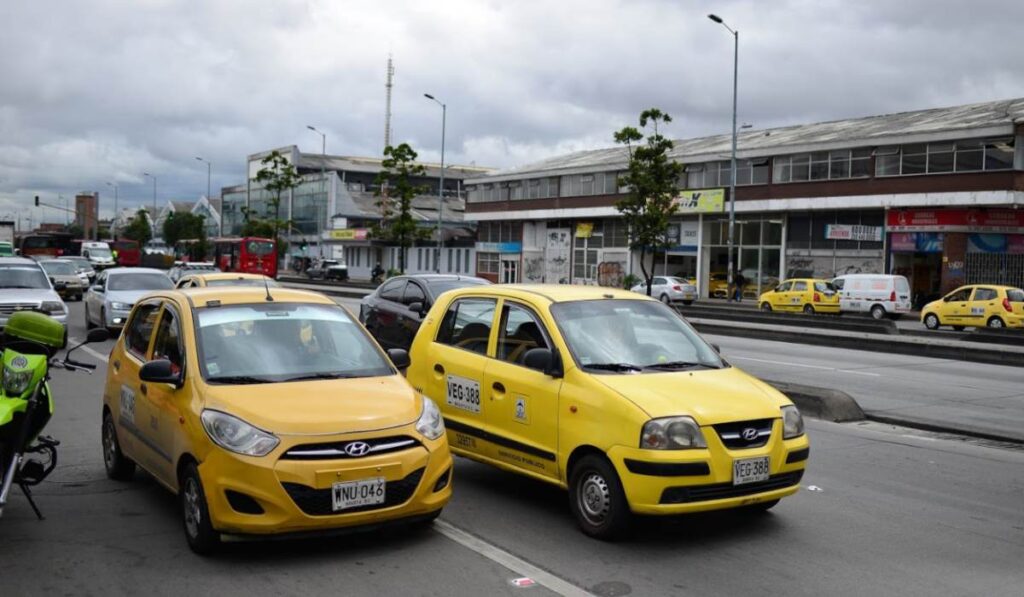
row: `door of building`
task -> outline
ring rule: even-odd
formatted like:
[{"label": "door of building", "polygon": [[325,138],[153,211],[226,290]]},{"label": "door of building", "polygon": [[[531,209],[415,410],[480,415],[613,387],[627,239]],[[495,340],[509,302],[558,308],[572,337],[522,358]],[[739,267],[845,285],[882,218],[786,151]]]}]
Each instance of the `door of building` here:
[{"label": "door of building", "polygon": [[509,259],[501,258],[500,283],[513,284],[518,282],[518,268],[519,262],[518,258],[513,259]]}]

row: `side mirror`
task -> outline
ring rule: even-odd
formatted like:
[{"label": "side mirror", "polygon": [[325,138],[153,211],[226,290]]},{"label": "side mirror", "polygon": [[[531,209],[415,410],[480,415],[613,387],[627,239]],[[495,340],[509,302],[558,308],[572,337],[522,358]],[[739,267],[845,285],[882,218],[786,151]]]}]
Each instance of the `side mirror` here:
[{"label": "side mirror", "polygon": [[424,302],[416,301],[408,304],[408,309],[413,312],[420,314],[422,316],[425,312]]},{"label": "side mirror", "polygon": [[539,371],[556,378],[562,376],[561,367],[556,355],[552,350],[545,348],[533,348],[526,352],[523,359],[523,363],[525,367]]},{"label": "side mirror", "polygon": [[171,362],[166,359],[160,359],[147,362],[142,367],[139,372],[139,378],[143,381],[158,383],[165,383],[173,385],[177,388],[182,387],[182,381],[180,375],[173,372]]},{"label": "side mirror", "polygon": [[109,331],[105,328],[96,328],[89,331],[86,339],[86,343],[94,343],[107,341],[110,337]]},{"label": "side mirror", "polygon": [[408,368],[411,364],[409,353],[403,349],[392,348],[387,350],[387,353],[394,366],[401,371],[403,371]]},{"label": "side mirror", "polygon": [[98,284],[96,284],[91,287],[90,286],[90,290],[96,293],[103,293],[104,291],[102,286]]}]

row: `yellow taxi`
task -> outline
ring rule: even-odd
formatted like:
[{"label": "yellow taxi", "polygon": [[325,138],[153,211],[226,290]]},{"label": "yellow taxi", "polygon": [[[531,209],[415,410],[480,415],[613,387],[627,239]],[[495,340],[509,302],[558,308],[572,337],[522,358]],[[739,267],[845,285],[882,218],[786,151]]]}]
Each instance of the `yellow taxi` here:
[{"label": "yellow taxi", "polygon": [[201,272],[183,275],[174,286],[179,289],[192,288],[236,286],[263,286],[278,287],[276,280],[260,274],[229,272]]},{"label": "yellow taxi", "polygon": [[443,294],[428,313],[412,345],[407,377],[414,388],[440,404],[453,453],[568,489],[572,511],[584,533],[600,538],[615,538],[629,531],[632,514],[665,515],[739,507],[764,511],[798,490],[810,448],[799,410],[780,392],[730,365],[673,310],[659,301],[624,290],[570,285],[494,285],[459,289]]},{"label": "yellow taxi", "polygon": [[961,286],[940,299],[927,304],[921,311],[921,321],[929,329],[937,329],[943,325],[950,325],[956,330],[961,330],[967,327],[1016,328],[1024,327],[1024,290],[1015,287],[985,284]]},{"label": "yellow taxi", "polygon": [[827,280],[804,278],[797,279],[786,279],[772,290],[762,293],[758,299],[758,303],[762,311],[785,311],[802,312],[806,314],[825,313],[836,314],[840,312],[839,294]]},{"label": "yellow taxi", "polygon": [[397,521],[429,521],[438,516],[451,497],[452,462],[438,405],[412,389],[398,370],[408,365],[408,353],[395,349],[385,354],[348,312],[321,294],[294,290],[239,287],[161,291],[138,300],[111,355],[103,398],[102,443],[107,476],[118,480],[131,480],[137,464],[179,497],[189,547],[200,554],[216,550],[222,535],[236,536],[299,533]]},{"label": "yellow taxi", "polygon": [[728,282],[728,275],[723,272],[714,272],[709,275],[709,279],[708,296],[712,298],[728,298],[729,283]]}]

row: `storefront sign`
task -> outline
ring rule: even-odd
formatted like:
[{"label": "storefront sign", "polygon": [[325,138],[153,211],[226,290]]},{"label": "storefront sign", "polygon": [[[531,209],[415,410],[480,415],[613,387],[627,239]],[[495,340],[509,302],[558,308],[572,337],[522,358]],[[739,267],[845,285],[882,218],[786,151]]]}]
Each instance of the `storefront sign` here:
[{"label": "storefront sign", "polygon": [[887,225],[890,232],[909,232],[913,231],[936,232],[981,232],[1024,233],[1024,210],[988,209],[938,209],[934,210],[897,210],[888,212]]},{"label": "storefront sign", "polygon": [[880,242],[882,238],[883,229],[880,227],[857,225],[835,224],[826,224],[826,239],[833,240],[846,240],[868,242]]},{"label": "storefront sign", "polygon": [[369,231],[366,229],[336,229],[329,231],[329,238],[332,240],[349,240],[362,241],[367,239],[369,235]]},{"label": "storefront sign", "polygon": [[695,221],[683,221],[681,222],[675,222],[670,224],[667,232],[668,252],[697,252],[699,222]]},{"label": "storefront sign", "polygon": [[717,189],[687,190],[682,191],[676,199],[677,209],[677,213],[719,213],[724,211],[725,195],[724,189],[721,188]]},{"label": "storefront sign", "polygon": [[522,242],[501,242],[497,243],[493,242],[479,242],[474,246],[478,252],[495,253],[520,253],[522,250]]},{"label": "storefront sign", "polygon": [[576,225],[576,238],[591,238],[593,231],[593,222],[578,222]]},{"label": "storefront sign", "polygon": [[943,233],[916,232],[905,232],[903,233],[890,233],[889,244],[890,251],[898,252],[943,253]]},{"label": "storefront sign", "polygon": [[983,233],[969,235],[968,240],[967,251],[971,253],[995,253],[1024,254],[1024,235],[1011,235]]}]

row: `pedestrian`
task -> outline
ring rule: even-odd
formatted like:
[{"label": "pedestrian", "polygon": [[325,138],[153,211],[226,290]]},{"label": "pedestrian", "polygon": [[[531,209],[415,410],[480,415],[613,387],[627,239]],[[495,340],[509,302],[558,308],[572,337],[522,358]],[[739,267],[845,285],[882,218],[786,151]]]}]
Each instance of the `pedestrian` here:
[{"label": "pedestrian", "polygon": [[734,277],[734,298],[736,302],[741,302],[743,293],[743,287],[746,285],[747,281],[741,273],[737,272]]},{"label": "pedestrian", "polygon": [[385,273],[379,261],[374,268],[371,273],[371,282],[376,283],[381,283],[382,277]]}]

